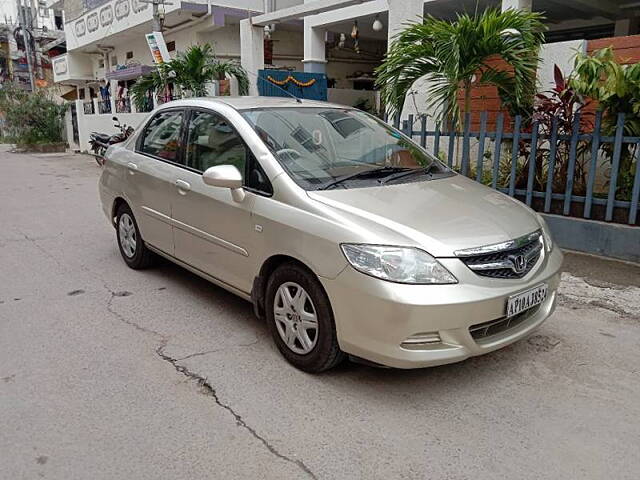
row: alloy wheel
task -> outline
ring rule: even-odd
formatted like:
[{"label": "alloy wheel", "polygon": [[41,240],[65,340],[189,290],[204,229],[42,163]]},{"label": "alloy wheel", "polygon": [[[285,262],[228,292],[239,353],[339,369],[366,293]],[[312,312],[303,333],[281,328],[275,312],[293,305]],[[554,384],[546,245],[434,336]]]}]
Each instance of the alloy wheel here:
[{"label": "alloy wheel", "polygon": [[133,258],[136,252],[136,229],[130,214],[124,213],[120,215],[118,226],[118,232],[121,246],[124,253],[128,258]]},{"label": "alloy wheel", "polygon": [[318,324],[316,310],[308,293],[298,284],[294,282],[286,282],[279,287],[275,295],[273,308],[276,327],[281,338],[290,350],[297,354],[304,355],[310,353],[316,345],[318,338]]}]

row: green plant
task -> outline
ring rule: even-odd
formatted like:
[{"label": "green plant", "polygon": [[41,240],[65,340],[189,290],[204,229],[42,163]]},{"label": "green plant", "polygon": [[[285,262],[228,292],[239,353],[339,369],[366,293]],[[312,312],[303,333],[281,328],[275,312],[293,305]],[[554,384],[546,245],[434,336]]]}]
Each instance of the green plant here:
[{"label": "green plant", "polygon": [[[550,140],[555,122],[558,135],[572,137],[577,126],[578,133],[581,127],[590,127],[591,123],[584,115],[577,125],[578,115],[582,115],[587,102],[571,85],[559,67],[554,65],[554,77],[555,85],[551,90],[537,94],[533,110],[533,120],[538,123],[540,136],[537,144],[536,155],[535,188],[545,189],[549,170]],[[553,178],[553,191],[559,193],[564,192],[566,188],[571,147],[571,141],[560,140],[556,143]],[[584,194],[586,190],[586,161],[591,145],[590,141],[579,140],[577,144],[573,191],[577,194]],[[519,155],[527,159],[524,175],[516,180],[518,186],[525,186],[528,179],[528,166],[530,150],[530,142],[522,142]]]},{"label": "green plant", "polygon": [[163,91],[169,83],[173,83],[183,90],[191,92],[193,96],[206,96],[206,84],[214,80],[222,80],[231,75],[237,79],[241,95],[247,95],[249,82],[247,74],[243,67],[234,61],[218,60],[210,44],[204,45],[193,45],[184,52],[179,52],[175,59],[159,65],[155,71],[142,77],[132,86],[131,91],[136,107],[143,108],[145,103],[145,97],[149,91]]},{"label": "green plant", "polygon": [[138,111],[143,111],[147,105],[150,92],[162,92],[167,86],[171,79],[168,76],[169,71],[167,68],[166,64],[159,64],[155,70],[139,78],[131,87],[129,91],[133,99],[135,105]]},{"label": "green plant", "polygon": [[[539,47],[544,41],[542,16],[537,13],[510,9],[504,12],[492,8],[473,16],[461,14],[452,22],[428,16],[424,17],[421,23],[411,23],[395,37],[382,65],[377,69],[377,84],[380,88],[383,100],[392,113],[401,111],[406,95],[416,81],[424,76],[428,81],[427,100],[429,108],[439,112],[440,120],[453,122],[456,126],[461,124],[460,102],[464,105],[464,112],[470,111],[472,85],[495,85],[504,104],[512,114],[525,114],[530,111],[536,86],[536,70],[539,60]],[[506,63],[512,72],[495,66],[496,58]]]},{"label": "green plant", "polygon": [[[624,132],[626,136],[640,136],[640,63],[624,65],[618,61],[612,48],[605,48],[594,52],[590,55],[581,53],[577,54],[575,60],[574,71],[569,81],[572,88],[577,92],[598,102],[602,115],[602,131],[604,135],[611,136],[615,133],[619,113],[625,113]],[[624,144],[620,162],[619,177],[617,188],[617,197],[621,199],[630,199],[635,170],[634,161],[634,152],[635,148],[633,144]],[[613,155],[613,145],[609,144],[603,149],[610,160]]]},{"label": "green plant", "polygon": [[56,103],[45,91],[38,90],[34,93],[28,92],[8,82],[0,90],[0,111],[4,112],[5,122],[5,129],[4,136],[13,140],[19,144],[54,143],[63,141],[64,116],[67,106]]}]

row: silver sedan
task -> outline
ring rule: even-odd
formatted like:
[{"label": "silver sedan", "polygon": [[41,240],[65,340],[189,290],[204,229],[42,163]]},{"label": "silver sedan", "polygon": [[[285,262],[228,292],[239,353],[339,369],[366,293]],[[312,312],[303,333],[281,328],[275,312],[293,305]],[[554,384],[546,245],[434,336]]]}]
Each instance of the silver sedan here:
[{"label": "silver sedan", "polygon": [[115,227],[122,258],[134,270],[151,266],[158,254],[252,302],[256,315],[265,319],[283,356],[296,367],[309,372],[325,371],[350,356],[386,366],[410,368],[452,363],[506,346],[536,329],[554,310],[563,256],[554,245],[544,220],[524,204],[451,171],[412,140],[376,118],[353,108],[320,102],[260,97],[219,97],[174,101],[159,107],[127,142],[109,148],[99,186],[104,212]]}]

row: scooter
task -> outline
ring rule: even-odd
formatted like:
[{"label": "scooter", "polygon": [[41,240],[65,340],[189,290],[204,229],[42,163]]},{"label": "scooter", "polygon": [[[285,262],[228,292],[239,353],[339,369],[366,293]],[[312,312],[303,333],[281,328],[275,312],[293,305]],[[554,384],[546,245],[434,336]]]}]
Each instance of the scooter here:
[{"label": "scooter", "polygon": [[90,135],[89,145],[98,165],[102,168],[105,160],[104,156],[109,146],[114,144],[123,142],[134,133],[134,128],[125,124],[121,124],[116,116],[112,118],[115,123],[115,126],[120,132],[112,135],[96,132],[92,132]]}]

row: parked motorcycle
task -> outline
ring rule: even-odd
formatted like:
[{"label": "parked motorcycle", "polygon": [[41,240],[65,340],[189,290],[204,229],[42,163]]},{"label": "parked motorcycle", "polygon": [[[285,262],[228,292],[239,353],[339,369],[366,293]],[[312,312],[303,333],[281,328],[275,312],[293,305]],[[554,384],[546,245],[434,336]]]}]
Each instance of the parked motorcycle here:
[{"label": "parked motorcycle", "polygon": [[125,124],[120,124],[118,118],[114,116],[113,119],[115,126],[119,131],[118,133],[112,135],[95,132],[91,132],[89,142],[91,150],[99,166],[104,166],[104,156],[109,146],[114,144],[123,142],[134,133],[134,128]]}]

